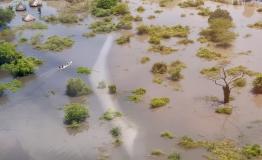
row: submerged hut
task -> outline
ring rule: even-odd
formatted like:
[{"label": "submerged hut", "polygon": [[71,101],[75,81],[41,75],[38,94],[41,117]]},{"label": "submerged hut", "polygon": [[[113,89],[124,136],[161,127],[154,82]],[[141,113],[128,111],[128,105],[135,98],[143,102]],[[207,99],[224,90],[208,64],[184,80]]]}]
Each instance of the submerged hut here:
[{"label": "submerged hut", "polygon": [[30,0],[29,3],[30,8],[31,7],[35,7],[42,6],[42,0]]},{"label": "submerged hut", "polygon": [[21,2],[17,4],[16,7],[16,11],[26,11],[26,6]]},{"label": "submerged hut", "polygon": [[29,22],[34,21],[36,18],[33,16],[29,14],[28,14],[22,18],[24,20],[22,21]]}]

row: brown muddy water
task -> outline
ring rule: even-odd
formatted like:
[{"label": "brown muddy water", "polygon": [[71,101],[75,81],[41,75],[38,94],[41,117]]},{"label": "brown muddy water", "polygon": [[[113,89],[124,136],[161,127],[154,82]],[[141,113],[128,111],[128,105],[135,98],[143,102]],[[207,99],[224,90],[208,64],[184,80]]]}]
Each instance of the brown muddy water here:
[{"label": "brown muddy water", "polygon": [[[181,9],[174,4],[164,9],[159,7],[157,3],[143,2],[136,0],[130,0],[129,4],[134,15],[139,14],[134,10],[142,4],[146,9],[145,13],[140,13],[146,24],[180,25],[188,25],[191,31],[189,38],[194,40],[195,42],[186,46],[176,44],[177,37],[165,42],[179,50],[171,55],[161,55],[146,51],[149,46],[146,37],[133,37],[129,44],[121,46],[114,44],[114,40],[121,33],[113,33],[109,35],[99,35],[93,38],[86,38],[81,35],[88,31],[88,25],[93,21],[92,17],[88,17],[79,25],[48,25],[48,30],[38,31],[27,30],[17,35],[16,39],[23,37],[29,38],[40,31],[46,37],[53,35],[70,36],[75,42],[74,46],[60,53],[47,53],[35,50],[29,44],[18,45],[18,50],[22,51],[27,55],[38,57],[44,61],[35,75],[22,78],[24,86],[18,93],[8,93],[0,99],[0,160],[94,160],[104,155],[109,155],[109,159],[116,160],[134,160],[157,159],[149,155],[152,149],[160,148],[166,152],[178,151],[183,159],[192,160],[202,160],[202,150],[185,151],[177,146],[177,138],[186,135],[197,139],[218,140],[225,138],[233,139],[239,144],[256,143],[262,145],[262,96],[254,95],[250,92],[251,84],[239,90],[234,90],[233,114],[229,116],[214,114],[214,104],[205,97],[212,96],[222,99],[222,89],[201,76],[199,72],[202,68],[214,66],[216,62],[208,62],[195,56],[196,52],[200,46],[206,46],[196,41],[199,31],[207,26],[207,18],[197,15],[197,10],[191,8]],[[262,14],[257,12],[258,5],[235,6],[215,3],[206,1],[205,5],[213,9],[218,5],[230,12],[234,20],[235,26],[234,31],[239,34],[232,47],[225,49],[216,49],[230,56],[230,66],[243,65],[257,72],[262,72],[262,56],[261,51],[262,31],[250,28],[246,26],[262,19]],[[150,71],[152,64],[159,61],[171,62],[179,59],[188,66],[183,72],[184,78],[178,83],[171,83],[167,81],[160,85],[152,82],[153,77]],[[82,102],[88,104],[91,116],[86,121],[84,127],[77,131],[68,130],[63,123],[63,105],[71,102]],[[80,76],[93,87],[94,93],[86,97],[74,98],[68,98],[65,94],[66,83],[69,78],[78,76],[75,71],[78,66],[86,66],[94,69],[92,76]],[[124,113],[124,118],[115,122],[102,122],[98,119],[107,107],[115,107]],[[123,136],[124,145],[114,148],[109,130],[116,125],[121,125],[127,130]],[[141,103],[128,102],[127,97],[131,90],[140,87],[147,88],[147,94]],[[154,110],[149,109],[150,98],[168,96],[171,100],[168,106]],[[97,83],[103,79],[109,84],[116,84],[119,93],[115,96],[109,96],[106,91],[96,89]],[[44,3],[41,16],[57,13],[55,6]],[[167,130],[172,131],[175,135],[175,140],[166,140],[160,137],[160,133]],[[73,60],[73,65],[65,70],[57,72],[57,66],[69,60]],[[10,28],[21,24],[21,13],[18,13],[11,23]],[[140,58],[144,56],[149,56],[152,60],[146,64],[140,64]],[[0,73],[0,81],[7,81],[12,78],[6,73]],[[28,10],[41,21],[36,9]],[[152,14],[156,15],[156,19],[148,20],[147,17]],[[248,55],[238,54],[250,50],[252,52]],[[162,14],[155,14],[154,10],[163,10]],[[248,34],[252,34],[248,39],[244,36]],[[0,5],[6,5],[6,2],[0,2]],[[133,28],[139,24],[134,22]],[[181,17],[181,14],[186,14],[186,17]]]}]

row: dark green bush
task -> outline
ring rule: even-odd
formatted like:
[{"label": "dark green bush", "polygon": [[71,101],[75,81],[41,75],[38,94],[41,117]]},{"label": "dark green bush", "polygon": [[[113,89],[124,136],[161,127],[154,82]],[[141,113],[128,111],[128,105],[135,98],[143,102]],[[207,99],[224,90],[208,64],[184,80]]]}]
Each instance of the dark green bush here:
[{"label": "dark green bush", "polygon": [[96,2],[96,6],[97,8],[110,9],[115,6],[117,5],[118,1],[119,0],[97,0]]},{"label": "dark green bush", "polygon": [[258,74],[260,75],[257,75],[255,79],[254,78],[252,85],[253,83],[253,91],[256,93],[262,93],[262,74]]},{"label": "dark green bush", "polygon": [[64,118],[66,123],[69,124],[75,123],[79,123],[85,120],[89,115],[88,109],[84,105],[76,103],[73,103],[66,105],[64,111],[65,113]]},{"label": "dark green bush", "polygon": [[116,94],[117,91],[116,86],[117,85],[109,85],[108,87],[110,95],[111,94]]},{"label": "dark green bush", "polygon": [[12,80],[11,82],[5,83],[0,83],[0,96],[2,96],[5,90],[9,90],[13,92],[15,92],[22,87],[22,85],[21,81],[17,80]]},{"label": "dark green bush", "polygon": [[90,88],[82,79],[78,78],[72,78],[68,80],[66,90],[66,94],[69,96],[74,97],[79,96],[86,95],[91,93],[91,89]]},{"label": "dark green bush", "polygon": [[12,20],[15,15],[14,11],[10,8],[5,8],[7,9],[0,8],[0,27],[3,26],[4,26]]},{"label": "dark green bush", "polygon": [[217,9],[213,12],[211,13],[208,19],[208,21],[209,23],[213,21],[215,19],[225,19],[231,21],[232,21],[232,17],[231,17],[229,12],[226,10],[224,10],[219,8]]},{"label": "dark green bush", "polygon": [[119,15],[124,15],[130,13],[129,9],[128,4],[124,3],[120,3],[118,4],[114,7],[112,12],[114,13],[112,14]]},{"label": "dark green bush", "polygon": [[23,57],[22,53],[18,52],[13,44],[6,42],[0,42],[0,65],[7,63],[11,63],[11,62],[19,59]]},{"label": "dark green bush", "polygon": [[253,145],[247,145],[242,148],[242,151],[245,156],[249,159],[261,156],[262,154],[262,150],[260,146],[261,145],[255,144]]},{"label": "dark green bush", "polygon": [[82,74],[86,74],[87,75],[91,74],[91,69],[87,67],[78,67],[77,69],[77,73]]},{"label": "dark green bush", "polygon": [[151,104],[150,102],[151,108],[155,108],[162,107],[166,105],[170,102],[169,98],[163,97],[159,97],[161,98],[155,98],[151,99]]},{"label": "dark green bush", "polygon": [[153,74],[154,73],[155,74],[156,73],[163,74],[167,72],[167,65],[165,63],[161,62],[158,62],[153,65],[151,70]]}]

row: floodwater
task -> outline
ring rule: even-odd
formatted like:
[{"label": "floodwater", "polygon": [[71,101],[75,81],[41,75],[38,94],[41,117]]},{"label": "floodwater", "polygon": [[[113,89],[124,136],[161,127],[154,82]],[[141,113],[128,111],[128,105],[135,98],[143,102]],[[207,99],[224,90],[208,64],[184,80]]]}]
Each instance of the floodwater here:
[{"label": "floodwater", "polygon": [[[49,24],[48,30],[38,31],[26,30],[15,38],[25,37],[29,39],[35,34],[41,32],[45,38],[52,35],[69,36],[76,42],[73,47],[58,53],[38,51],[26,44],[18,44],[18,50],[22,51],[27,55],[38,57],[44,61],[35,74],[21,79],[24,85],[18,93],[8,93],[0,99],[0,160],[95,160],[102,156],[109,155],[109,159],[116,160],[133,160],[156,159],[150,156],[151,150],[158,148],[168,153],[175,151],[180,152],[182,159],[195,160],[202,160],[202,150],[184,151],[176,145],[178,138],[185,135],[198,139],[217,140],[225,138],[233,139],[239,144],[256,143],[262,145],[262,96],[251,94],[251,83],[242,89],[236,89],[232,94],[235,100],[231,102],[234,107],[232,115],[226,116],[214,113],[214,102],[209,101],[207,97],[214,96],[222,100],[222,89],[200,75],[200,70],[205,67],[210,67],[218,63],[213,61],[209,62],[195,56],[196,52],[200,46],[206,46],[196,41],[199,31],[207,26],[207,17],[197,16],[197,10],[191,8],[181,9],[174,4],[165,9],[158,7],[158,3],[144,2],[137,0],[130,0],[129,4],[133,14],[137,16],[135,9],[142,4],[146,8],[145,12],[140,14],[146,24],[180,25],[188,25],[191,31],[189,38],[194,40],[195,42],[186,46],[176,44],[177,37],[165,42],[179,50],[171,55],[163,55],[147,52],[148,44],[146,37],[132,37],[129,44],[121,46],[115,44],[114,39],[118,37],[121,33],[113,33],[109,35],[98,35],[93,38],[86,38],[81,35],[88,31],[88,25],[93,21],[92,17],[87,17],[81,24],[73,25]],[[258,5],[233,6],[206,1],[205,5],[213,9],[218,5],[230,12],[234,20],[235,26],[234,31],[238,33],[238,37],[230,48],[224,49],[214,48],[223,53],[229,55],[230,66],[243,65],[257,72],[262,72],[261,51],[262,31],[250,28],[246,26],[262,19],[262,14],[257,12]],[[153,77],[150,71],[152,64],[159,61],[171,62],[179,59],[186,64],[187,68],[183,70],[183,79],[178,83],[172,83],[166,80],[160,85],[152,82]],[[76,131],[69,130],[63,123],[63,105],[72,102],[79,102],[86,103],[89,107],[91,117],[86,120],[83,128]],[[94,93],[87,96],[76,98],[70,98],[65,95],[65,88],[67,80],[72,77],[79,77],[75,71],[78,66],[85,66],[93,69],[93,73],[89,76],[80,76],[93,87]],[[124,117],[112,122],[102,122],[99,118],[108,107],[114,107],[123,112]],[[128,102],[127,97],[131,90],[141,87],[147,89],[147,94],[141,103]],[[114,147],[109,131],[114,126],[120,126],[123,131],[123,145],[119,147]],[[168,106],[154,110],[149,109],[150,98],[168,96],[171,100]],[[110,84],[117,84],[118,95],[109,95],[106,90],[96,89],[98,82],[103,80]],[[57,13],[56,8],[48,3],[43,3],[42,16]],[[160,133],[167,130],[172,131],[176,138],[172,140],[166,140],[160,137]],[[56,67],[69,60],[73,60],[73,65],[65,70],[59,72]],[[13,27],[22,24],[21,17],[23,13],[18,13],[9,26]],[[13,78],[6,73],[0,73],[0,81],[7,81]],[[151,60],[148,64],[140,64],[140,58],[144,56],[149,56]],[[30,9],[29,12],[41,20],[36,9]],[[147,17],[152,14],[156,15],[156,19],[148,20]],[[155,14],[154,10],[163,10],[162,14]],[[250,50],[252,52],[247,55],[239,54]],[[6,2],[0,2],[0,5],[6,5]],[[133,28],[139,24],[134,22]],[[247,33],[252,35],[246,39]],[[186,14],[186,17],[181,17],[181,14]]]}]

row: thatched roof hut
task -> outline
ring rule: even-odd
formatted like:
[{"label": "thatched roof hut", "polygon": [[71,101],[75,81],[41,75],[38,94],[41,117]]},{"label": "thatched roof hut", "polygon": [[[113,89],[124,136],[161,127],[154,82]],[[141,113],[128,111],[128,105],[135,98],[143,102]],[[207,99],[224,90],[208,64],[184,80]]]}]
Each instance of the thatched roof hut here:
[{"label": "thatched roof hut", "polygon": [[27,14],[27,15],[23,17],[23,21],[27,22],[34,21],[36,18],[33,16],[29,14]]},{"label": "thatched roof hut", "polygon": [[26,6],[21,2],[17,4],[16,7],[16,11],[26,11]]},{"label": "thatched roof hut", "polygon": [[42,6],[42,0],[30,0],[29,3],[30,7],[35,7]]}]

